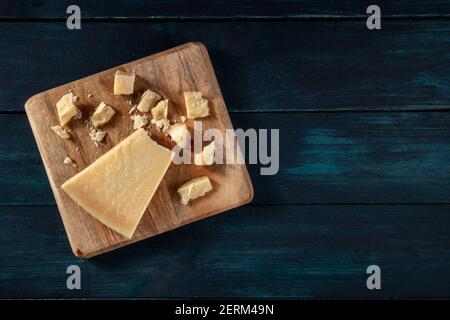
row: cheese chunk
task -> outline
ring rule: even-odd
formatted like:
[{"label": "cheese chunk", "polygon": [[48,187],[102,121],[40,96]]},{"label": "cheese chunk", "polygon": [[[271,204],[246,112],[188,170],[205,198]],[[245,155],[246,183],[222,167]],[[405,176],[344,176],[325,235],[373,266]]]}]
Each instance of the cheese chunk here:
[{"label": "cheese chunk", "polygon": [[154,120],[156,119],[151,119],[151,123],[156,125],[157,128],[163,132],[166,133],[170,126],[170,122],[166,119]]},{"label": "cheese chunk", "polygon": [[65,129],[60,126],[56,125],[57,126],[52,126],[51,128],[57,135],[63,139],[69,139],[70,137],[69,133]]},{"label": "cheese chunk", "polygon": [[153,108],[158,101],[161,100],[161,96],[160,96],[156,93],[150,90],[146,90],[143,94],[139,103],[137,107],[138,110],[142,112],[149,112],[151,108]]},{"label": "cheese chunk", "polygon": [[155,120],[167,119],[168,113],[168,101],[167,99],[159,102],[151,111],[152,115]]},{"label": "cheese chunk", "polygon": [[195,154],[194,157],[194,161],[195,165],[212,165],[214,161],[215,149],[215,142],[213,141],[202,150],[204,151]]},{"label": "cheese chunk", "polygon": [[135,73],[119,71],[116,71],[115,75],[114,88],[114,94],[117,95],[129,95],[133,94],[134,91]]},{"label": "cheese chunk", "polygon": [[144,129],[139,129],[133,133],[102,156],[89,166],[63,184],[62,189],[77,203],[94,217],[107,226],[128,238],[131,238],[148,205],[167,170],[172,160],[172,154],[170,150],[159,145],[148,136]]},{"label": "cheese chunk", "polygon": [[208,101],[206,99],[202,98],[202,93],[200,92],[184,92],[184,95],[187,113],[187,118],[189,119],[193,119],[201,117],[205,117],[209,115]]},{"label": "cheese chunk", "polygon": [[60,123],[63,126],[67,124],[72,118],[76,117],[81,114],[81,112],[76,106],[73,100],[73,93],[71,92],[62,97],[56,104]]},{"label": "cheese chunk", "polygon": [[189,133],[186,124],[181,124],[177,123],[170,126],[167,131],[168,133],[171,137],[179,146],[183,148],[186,144],[189,138]]},{"label": "cheese chunk", "polygon": [[181,186],[178,190],[178,192],[181,198],[181,202],[185,205],[191,200],[198,198],[202,196],[206,193],[212,190],[212,186],[210,181],[207,176],[201,176],[188,181]]},{"label": "cheese chunk", "polygon": [[133,121],[133,129],[135,130],[139,129],[148,124],[148,120],[146,116],[142,116],[138,114],[135,114],[130,117]]},{"label": "cheese chunk", "polygon": [[94,113],[91,118],[92,123],[95,128],[96,128],[110,121],[110,120],[115,113],[114,109],[103,102],[101,102],[99,106],[96,109]]}]

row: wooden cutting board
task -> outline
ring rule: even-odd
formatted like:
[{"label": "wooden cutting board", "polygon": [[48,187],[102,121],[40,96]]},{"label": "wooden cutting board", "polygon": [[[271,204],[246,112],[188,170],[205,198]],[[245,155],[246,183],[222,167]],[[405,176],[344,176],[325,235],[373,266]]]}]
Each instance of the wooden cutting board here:
[{"label": "wooden cutting board", "polygon": [[[203,129],[216,128],[223,132],[232,126],[206,47],[200,43],[188,43],[169,50],[143,58],[35,95],[26,102],[25,108],[34,135],[74,254],[82,258],[88,258],[161,233],[192,222],[250,202],[253,196],[253,188],[245,165],[233,164],[215,164],[211,166],[179,165],[172,163],[150,203],[133,237],[129,240],[102,224],[74,202],[60,187],[67,180],[88,166],[132,132],[132,123],[129,112],[133,104],[137,104],[142,93],[147,89],[153,90],[169,101],[169,119],[178,120],[186,114],[183,91],[200,91],[209,102],[210,116],[202,119]],[[71,140],[62,140],[49,127],[59,124],[56,106],[56,102],[70,90],[78,97],[77,104],[83,113],[83,118],[69,122],[71,133]],[[101,128],[107,132],[106,140],[97,146],[90,138],[86,122],[101,101],[113,106],[116,112],[111,122]],[[186,206],[181,204],[177,188],[188,179],[207,174],[213,185],[213,190],[201,198],[192,201]],[[113,95],[114,72],[119,70],[136,72],[135,93],[130,96],[117,96]],[[147,128],[155,141],[170,148],[175,144],[153,125]],[[78,167],[73,167],[62,163],[67,156],[74,160]],[[192,135],[193,120],[188,120],[187,123]]]}]

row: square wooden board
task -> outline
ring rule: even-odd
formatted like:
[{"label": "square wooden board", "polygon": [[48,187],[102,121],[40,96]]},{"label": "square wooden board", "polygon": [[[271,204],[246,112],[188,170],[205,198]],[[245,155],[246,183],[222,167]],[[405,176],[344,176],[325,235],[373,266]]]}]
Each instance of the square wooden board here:
[{"label": "square wooden board", "polygon": [[[210,116],[202,119],[203,129],[216,128],[223,132],[232,126],[206,47],[200,43],[188,43],[169,50],[143,58],[35,95],[26,102],[25,109],[34,135],[74,254],[79,257],[88,258],[155,235],[250,202],[253,196],[253,188],[245,165],[231,164],[215,164],[211,166],[179,165],[171,164],[158,189],[152,199],[133,237],[129,240],[102,224],[74,202],[60,187],[67,180],[88,166],[132,132],[132,123],[129,112],[132,105],[137,104],[142,93],[147,89],[153,90],[169,101],[169,119],[179,120],[181,116],[186,114],[183,91],[200,91],[209,102]],[[84,114],[82,120],[73,120],[69,123],[71,139],[66,141],[58,137],[49,127],[59,124],[56,106],[56,102],[70,90],[78,97],[77,104]],[[90,137],[86,122],[101,101],[113,106],[116,112],[111,122],[102,127],[107,133],[106,140],[97,147]],[[176,188],[189,179],[207,174],[213,185],[213,190],[201,198],[190,202],[187,206],[181,204]],[[115,96],[113,92],[114,74],[116,70],[136,71],[135,93],[130,96]],[[147,129],[157,142],[170,148],[175,144],[153,125]],[[74,160],[78,167],[73,167],[62,163],[67,156]],[[192,134],[193,121],[188,119],[188,126]]]}]

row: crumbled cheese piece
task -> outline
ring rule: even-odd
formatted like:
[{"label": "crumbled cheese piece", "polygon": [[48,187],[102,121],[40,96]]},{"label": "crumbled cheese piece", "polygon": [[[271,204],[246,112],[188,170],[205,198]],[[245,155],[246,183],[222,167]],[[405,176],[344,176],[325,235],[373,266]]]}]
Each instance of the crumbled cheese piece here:
[{"label": "crumbled cheese piece", "polygon": [[185,183],[179,187],[178,192],[181,198],[181,202],[186,206],[190,200],[196,199],[204,195],[208,192],[212,190],[212,186],[210,181],[207,176],[202,176],[190,180]]},{"label": "crumbled cheese piece", "polygon": [[157,102],[162,98],[158,94],[150,90],[146,90],[143,94],[139,103],[137,107],[138,110],[142,112],[148,112],[152,108],[155,106],[156,102]]},{"label": "crumbled cheese piece", "polygon": [[72,167],[76,167],[76,166],[75,162],[71,159],[72,158],[66,157],[63,162],[65,163],[63,164],[74,166]]},{"label": "crumbled cheese piece", "polygon": [[138,114],[137,114],[130,117],[133,121],[133,129],[135,130],[139,129],[148,124],[148,119],[146,116],[142,116]]},{"label": "crumbled cheese piece", "polygon": [[75,102],[76,103],[79,99],[79,97],[77,96],[73,96],[73,102]]},{"label": "crumbled cheese piece", "polygon": [[91,118],[92,123],[95,128],[96,128],[110,121],[115,112],[113,108],[107,105],[103,102],[101,102],[99,106],[96,109],[94,113]]},{"label": "crumbled cheese piece", "polygon": [[106,132],[104,131],[93,129],[92,129],[89,134],[91,139],[92,140],[96,142],[101,142],[105,137],[106,136]]},{"label": "crumbled cheese piece", "polygon": [[167,119],[168,113],[168,99],[160,101],[151,111],[152,115],[155,120]]},{"label": "crumbled cheese piece", "polygon": [[70,137],[70,136],[66,130],[60,126],[56,125],[57,126],[52,126],[51,128],[57,135],[63,139],[69,139]]},{"label": "crumbled cheese piece", "polygon": [[195,154],[194,157],[194,161],[195,165],[212,165],[214,161],[215,147],[215,142],[213,141],[202,150],[204,151]]},{"label": "crumbled cheese piece", "polygon": [[180,147],[184,147],[185,146],[188,139],[188,135],[189,133],[186,124],[180,124],[176,123],[176,124],[171,125],[167,131],[170,136],[171,136],[172,140],[176,142]]},{"label": "crumbled cheese piece", "polygon": [[70,92],[62,97],[56,104],[59,118],[60,119],[60,123],[62,126],[66,125],[69,121],[80,113],[80,111],[75,105],[73,99],[73,94]]},{"label": "crumbled cheese piece", "polygon": [[114,88],[114,94],[117,95],[129,95],[133,94],[134,91],[135,73],[119,71],[116,71],[115,75]]},{"label": "crumbled cheese piece", "polygon": [[166,119],[154,120],[156,119],[151,119],[151,123],[156,125],[157,128],[162,131],[165,132],[169,129],[170,126],[170,122]]},{"label": "crumbled cheese piece", "polygon": [[209,115],[208,101],[206,99],[202,98],[202,94],[201,92],[197,92],[193,91],[195,92],[184,92],[184,95],[187,113],[187,118],[190,119],[194,119],[200,117],[205,117]]},{"label": "crumbled cheese piece", "polygon": [[90,99],[94,96],[90,93],[88,95],[89,100]]},{"label": "crumbled cheese piece", "polygon": [[130,99],[129,101],[128,99],[127,104],[131,106],[132,105],[132,101]]},{"label": "crumbled cheese piece", "polygon": [[186,121],[186,117],[185,116],[181,116],[180,119],[182,123],[185,123]]}]

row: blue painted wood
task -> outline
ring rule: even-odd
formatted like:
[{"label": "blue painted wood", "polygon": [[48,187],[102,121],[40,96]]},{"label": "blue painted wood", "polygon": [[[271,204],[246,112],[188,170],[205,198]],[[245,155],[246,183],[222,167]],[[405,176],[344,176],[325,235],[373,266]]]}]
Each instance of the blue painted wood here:
[{"label": "blue painted wood", "polygon": [[[2,221],[0,225],[0,298],[145,297],[331,297],[335,298],[358,297],[445,297],[450,295],[450,280],[448,276],[450,265],[450,235],[448,231],[450,205],[388,206],[346,206],[339,206],[246,206],[181,228],[87,261],[79,260],[72,255],[56,207],[50,206],[0,206]],[[70,291],[66,289],[66,267],[72,264],[80,265],[82,272],[82,291]],[[366,287],[366,267],[372,264],[380,265],[382,272],[382,291],[369,291]]]},{"label": "blue painted wood", "polygon": [[122,23],[84,23],[81,31],[68,31],[64,22],[22,23],[1,23],[0,42],[8,45],[0,46],[0,69],[2,73],[0,80],[0,111],[23,111],[23,106],[27,98],[34,94],[77,79],[148,55],[188,41],[203,41],[208,48],[229,110],[240,111],[288,111],[393,110],[418,109],[427,110],[439,108],[449,110],[450,84],[447,77],[450,72],[450,25],[444,20],[385,20],[381,31],[369,32],[365,26],[365,21],[345,21],[208,22]]},{"label": "blue painted wood", "polygon": [[[255,190],[254,203],[264,204],[299,203],[450,203],[450,185],[446,177],[450,176],[450,112],[419,112],[410,113],[232,113],[231,118],[235,128],[280,129],[280,170],[276,176],[261,176],[258,165],[248,165]],[[0,204],[46,204],[55,202],[26,117],[21,114],[11,115],[0,115],[0,164]]]},{"label": "blue painted wood", "polygon": [[[366,16],[366,8],[374,2],[369,1],[351,0],[340,1],[326,0],[267,0],[263,1],[251,0],[197,0],[193,1],[177,0],[132,0],[98,0],[94,1],[84,0],[79,0],[75,3],[81,8],[83,17],[92,18],[109,18],[113,17],[122,18],[126,17],[155,19],[160,18],[172,19],[191,18],[197,19],[208,18],[231,18],[235,19],[244,18],[308,18],[315,17],[326,18],[331,17]],[[75,2],[68,0],[23,0],[21,1],[1,1],[0,6],[0,18],[66,18],[66,8]],[[384,16],[418,16],[446,16],[450,14],[450,2],[443,0],[410,0],[406,1],[384,0],[379,0],[375,3],[381,7]]]}]

